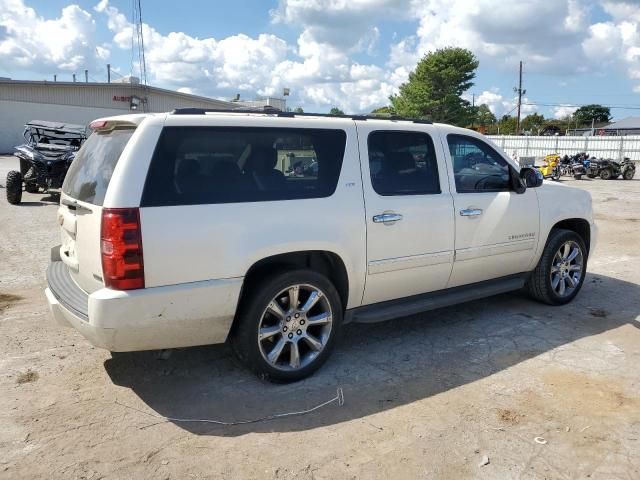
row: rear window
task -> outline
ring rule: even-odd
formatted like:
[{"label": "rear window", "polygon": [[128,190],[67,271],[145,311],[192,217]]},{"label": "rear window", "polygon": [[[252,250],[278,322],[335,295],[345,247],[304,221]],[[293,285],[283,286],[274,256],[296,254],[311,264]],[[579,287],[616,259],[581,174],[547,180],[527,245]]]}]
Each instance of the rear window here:
[{"label": "rear window", "polygon": [[346,142],[346,133],[341,130],[226,127],[165,127],[158,142],[147,177],[142,199],[142,207],[268,201],[329,197],[335,191],[340,173]]},{"label": "rear window", "polygon": [[62,189],[64,193],[77,200],[101,206],[103,203],[110,180],[118,160],[135,129],[131,128],[121,129],[104,132],[93,132],[78,152],[66,176]]}]

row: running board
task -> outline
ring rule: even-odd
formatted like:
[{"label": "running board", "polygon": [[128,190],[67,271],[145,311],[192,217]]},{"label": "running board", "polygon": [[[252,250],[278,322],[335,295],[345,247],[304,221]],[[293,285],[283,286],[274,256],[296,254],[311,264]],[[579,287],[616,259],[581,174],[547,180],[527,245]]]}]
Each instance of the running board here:
[{"label": "running board", "polygon": [[524,273],[458,287],[413,296],[401,299],[388,301],[356,308],[345,312],[345,322],[374,323],[385,321],[395,318],[408,316],[440,308],[468,302],[519,289],[524,286],[528,273]]}]

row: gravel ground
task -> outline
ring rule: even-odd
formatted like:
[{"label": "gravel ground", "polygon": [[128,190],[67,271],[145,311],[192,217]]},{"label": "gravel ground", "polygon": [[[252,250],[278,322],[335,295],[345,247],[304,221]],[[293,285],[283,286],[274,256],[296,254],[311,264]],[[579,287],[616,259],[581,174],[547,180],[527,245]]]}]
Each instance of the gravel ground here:
[{"label": "gravel ground", "polygon": [[[593,195],[600,236],[583,290],[571,305],[553,308],[537,304],[518,294],[510,294],[376,325],[349,325],[340,345],[325,367],[310,379],[291,385],[266,384],[236,365],[226,345],[176,350],[169,357],[153,352],[117,355],[93,348],[77,333],[51,323],[43,294],[45,269],[51,247],[58,243],[55,198],[25,193],[23,206],[9,206],[0,187],[0,419],[0,478],[116,479],[121,478],[327,478],[631,479],[640,478],[640,258],[638,247],[640,228],[640,181],[566,181],[590,191]],[[307,415],[234,426],[164,420],[158,416],[238,421],[309,408],[335,397],[337,387],[344,391],[344,406],[334,402]],[[16,160],[0,157],[0,185]]]}]

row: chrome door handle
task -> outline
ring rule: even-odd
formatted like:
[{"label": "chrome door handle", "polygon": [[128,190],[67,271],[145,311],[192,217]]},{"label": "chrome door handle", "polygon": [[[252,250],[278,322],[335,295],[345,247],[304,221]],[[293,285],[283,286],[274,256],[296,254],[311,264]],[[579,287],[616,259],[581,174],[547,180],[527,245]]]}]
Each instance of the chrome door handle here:
[{"label": "chrome door handle", "polygon": [[463,209],[459,212],[461,216],[477,216],[482,215],[483,211],[482,209],[476,209],[470,208],[468,209]]},{"label": "chrome door handle", "polygon": [[376,223],[393,223],[403,219],[403,217],[401,214],[393,213],[382,213],[384,214],[380,214],[373,216],[373,222]]}]

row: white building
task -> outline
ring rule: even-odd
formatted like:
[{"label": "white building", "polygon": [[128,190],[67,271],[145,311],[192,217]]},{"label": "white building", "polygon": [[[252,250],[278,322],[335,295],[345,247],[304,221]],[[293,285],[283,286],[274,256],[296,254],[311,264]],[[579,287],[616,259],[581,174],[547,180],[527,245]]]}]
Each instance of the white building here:
[{"label": "white building", "polygon": [[105,116],[130,113],[134,111],[161,112],[170,111],[176,108],[197,107],[201,108],[224,109],[237,108],[239,104],[154,87],[140,85],[133,76],[129,82],[99,83],[32,81],[0,79],[0,153],[11,153],[16,145],[24,143],[22,135],[24,124],[32,120],[43,120],[77,124],[87,124],[94,119]]}]

